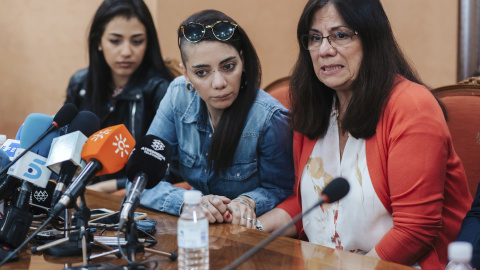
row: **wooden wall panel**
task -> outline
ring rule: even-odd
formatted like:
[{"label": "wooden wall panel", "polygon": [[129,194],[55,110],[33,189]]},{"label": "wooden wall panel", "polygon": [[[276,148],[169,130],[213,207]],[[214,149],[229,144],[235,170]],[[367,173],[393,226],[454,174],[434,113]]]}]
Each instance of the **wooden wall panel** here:
[{"label": "wooden wall panel", "polygon": [[[0,117],[0,134],[7,134],[7,138],[12,138],[23,121],[31,112],[54,114],[61,106],[65,98],[65,92],[70,76],[77,70],[87,65],[87,52],[86,41],[88,28],[93,14],[102,1],[98,0],[79,1],[75,0],[0,0],[0,105],[2,117]],[[201,9],[212,8],[219,9],[234,18],[248,33],[258,52],[263,69],[262,86],[290,73],[298,52],[295,39],[296,25],[306,0],[246,0],[242,1],[224,0],[146,0],[155,20],[164,57],[179,59],[176,32],[178,25],[190,14]],[[457,1],[445,0],[382,0],[399,43],[426,83],[434,87],[455,82],[456,72]]]}]

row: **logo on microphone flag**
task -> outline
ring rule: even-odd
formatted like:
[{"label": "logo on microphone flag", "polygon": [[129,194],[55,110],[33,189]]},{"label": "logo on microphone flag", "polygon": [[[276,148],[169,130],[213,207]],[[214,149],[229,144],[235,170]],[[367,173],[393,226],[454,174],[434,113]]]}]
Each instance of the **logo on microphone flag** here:
[{"label": "logo on microphone flag", "polygon": [[103,167],[97,174],[98,175],[111,174],[120,171],[125,165],[132,148],[135,146],[135,140],[123,123],[119,125],[113,126],[100,130],[89,137],[81,152],[82,158],[88,163],[90,159],[94,158],[102,163]]},{"label": "logo on microphone flag", "polygon": [[12,161],[17,154],[16,153],[16,152],[20,152],[20,154],[23,150],[20,145],[20,141],[18,140],[16,140],[8,139],[2,146],[0,149],[4,151],[10,158]]},{"label": "logo on microphone flag", "polygon": [[33,195],[35,199],[39,201],[40,202],[44,202],[48,197],[49,196],[46,190],[36,190]]},{"label": "logo on microphone flag", "polygon": [[165,146],[161,140],[154,139],[152,143],[152,148],[156,151],[163,151],[165,148]]},{"label": "logo on microphone flag", "polygon": [[129,154],[128,150],[130,147],[127,143],[127,138],[122,138],[122,134],[119,134],[119,137],[115,136],[116,142],[113,142],[113,145],[118,147],[117,148],[115,152],[116,154],[119,153],[120,153],[121,157],[124,157],[124,152],[127,157]]},{"label": "logo on microphone flag", "polygon": [[47,158],[29,151],[23,156],[23,157],[19,159],[17,163],[10,167],[7,173],[20,179],[30,182],[39,187],[45,188],[51,175],[51,171],[45,166]]}]

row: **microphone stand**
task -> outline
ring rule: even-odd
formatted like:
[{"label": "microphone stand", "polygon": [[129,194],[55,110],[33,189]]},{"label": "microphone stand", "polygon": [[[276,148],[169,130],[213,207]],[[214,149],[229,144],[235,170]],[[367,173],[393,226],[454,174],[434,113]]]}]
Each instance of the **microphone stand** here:
[{"label": "microphone stand", "polygon": [[[75,206],[75,211],[73,214],[73,218],[76,222],[75,228],[78,230],[70,233],[70,234],[66,231],[64,238],[36,247],[32,247],[31,252],[34,254],[45,249],[45,253],[51,255],[59,257],[65,257],[78,255],[82,254],[84,266],[88,264],[88,257],[87,253],[91,251],[91,242],[93,242],[93,234],[87,229],[89,220],[91,215],[90,210],[86,205],[84,195],[82,192],[80,206]],[[67,222],[68,218],[64,220]]]},{"label": "microphone stand", "polygon": [[[120,252],[129,265],[128,269],[136,270],[139,269],[146,269],[136,262],[136,253],[148,251],[149,252],[163,256],[168,257],[171,261],[175,261],[178,257],[176,253],[170,253],[156,250],[144,247],[145,246],[138,241],[138,234],[137,225],[134,219],[134,211],[130,211],[125,227],[126,227],[125,238],[127,242],[125,247],[120,247],[120,242],[118,240],[119,248],[105,252],[100,254],[94,255],[90,257],[91,260],[112,254],[116,254],[118,258]],[[119,228],[117,237],[120,237],[120,232],[121,228]]]}]

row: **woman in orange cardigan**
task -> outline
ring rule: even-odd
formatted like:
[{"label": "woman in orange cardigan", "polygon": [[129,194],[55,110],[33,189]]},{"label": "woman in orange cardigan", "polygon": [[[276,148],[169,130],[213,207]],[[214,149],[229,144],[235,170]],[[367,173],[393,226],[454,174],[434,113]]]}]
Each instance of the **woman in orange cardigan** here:
[{"label": "woman in orange cardigan", "polygon": [[387,17],[379,0],[309,0],[299,21],[297,35],[300,51],[292,76],[290,91],[294,137],[294,152],[296,179],[293,195],[276,208],[259,218],[266,231],[272,231],[285,224],[304,209],[308,208],[318,200],[325,185],[339,175],[350,182],[350,193],[338,202],[316,208],[299,223],[288,231],[289,235],[304,235],[314,243],[408,265],[419,266],[423,269],[444,269],[447,261],[447,244],[454,240],[471,202],[464,169],[454,149],[441,105],[423,84],[405,59],[396,43]]}]

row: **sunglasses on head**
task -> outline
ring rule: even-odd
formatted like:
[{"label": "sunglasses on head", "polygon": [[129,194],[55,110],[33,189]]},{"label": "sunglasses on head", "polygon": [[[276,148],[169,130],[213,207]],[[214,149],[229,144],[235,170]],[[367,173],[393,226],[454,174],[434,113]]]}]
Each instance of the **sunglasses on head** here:
[{"label": "sunglasses on head", "polygon": [[204,24],[199,23],[191,22],[185,25],[181,25],[179,29],[179,39],[183,35],[188,41],[193,42],[199,42],[204,36],[207,28],[210,28],[215,38],[221,41],[225,41],[230,39],[233,35],[237,25],[235,22],[232,22],[225,20],[221,21],[218,21],[210,25],[205,26]]}]

